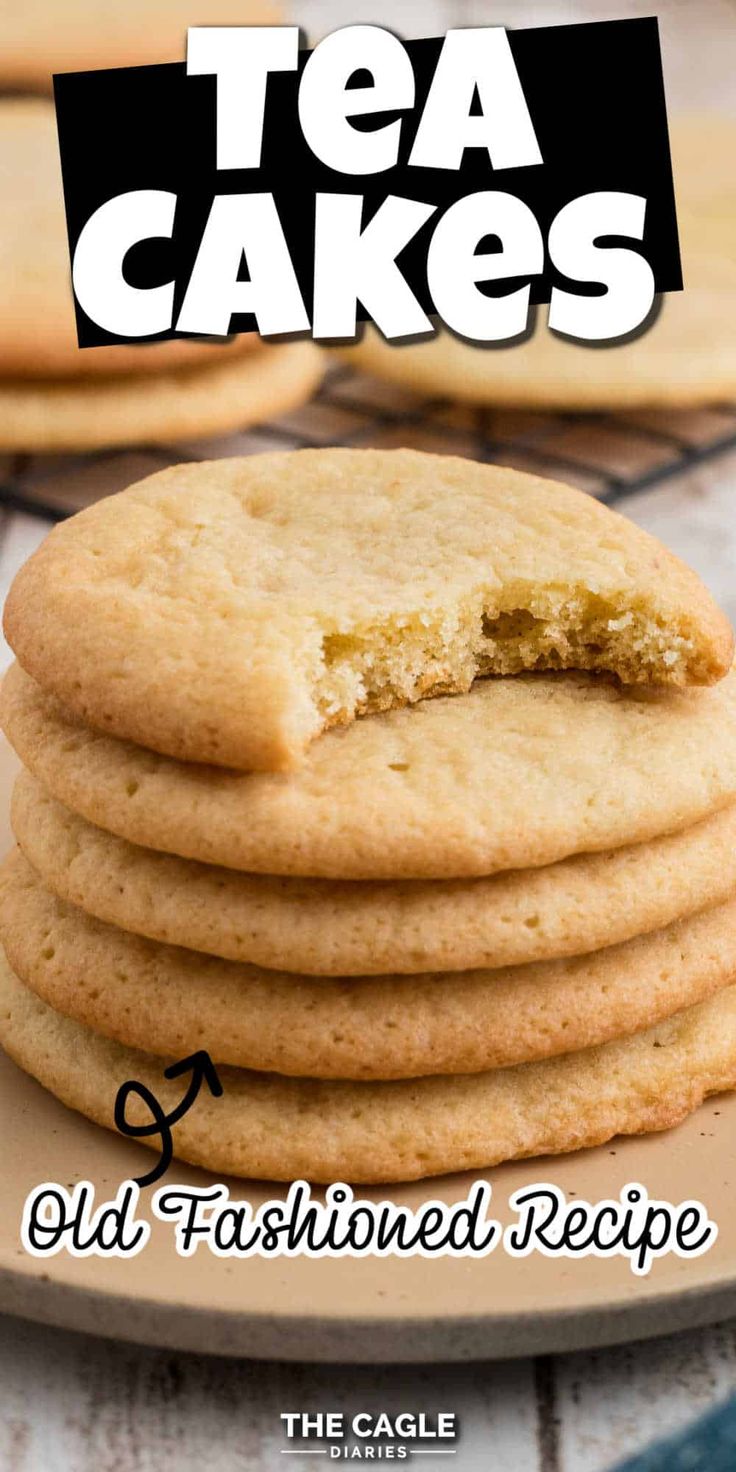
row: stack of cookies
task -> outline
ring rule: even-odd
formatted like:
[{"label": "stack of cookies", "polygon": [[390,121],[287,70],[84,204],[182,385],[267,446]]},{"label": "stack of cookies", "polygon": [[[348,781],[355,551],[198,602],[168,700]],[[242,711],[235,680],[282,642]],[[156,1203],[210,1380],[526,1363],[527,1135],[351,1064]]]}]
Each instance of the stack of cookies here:
[{"label": "stack of cookies", "polygon": [[736,689],[730,628],[694,574],[640,530],[579,492],[509,470],[410,452],[322,450],[174,467],[98,504],[56,529],[17,577],[6,606],[6,633],[19,659],[2,686],[2,725],[24,764],[12,801],[17,846],[0,878],[0,1038],[9,1054],[69,1106],[111,1128],[117,1089],[130,1078],[146,1083],[168,1109],[179,1103],[182,1082],[163,1079],[166,1064],[204,1048],[220,1069],[223,1097],[202,1096],[174,1130],[177,1155],[216,1172],[268,1179],[399,1181],[584,1146],[677,1123],[709,1093],[736,1086]]},{"label": "stack of cookies", "polygon": [[239,430],[308,400],[321,375],[321,354],[311,341],[265,344],[256,334],[208,341],[189,338],[80,350],[77,342],[55,118],[51,101],[40,98],[0,99],[0,191],[4,206],[0,221],[0,277],[12,288],[5,294],[0,332],[0,451],[69,452],[110,446],[160,444]]}]

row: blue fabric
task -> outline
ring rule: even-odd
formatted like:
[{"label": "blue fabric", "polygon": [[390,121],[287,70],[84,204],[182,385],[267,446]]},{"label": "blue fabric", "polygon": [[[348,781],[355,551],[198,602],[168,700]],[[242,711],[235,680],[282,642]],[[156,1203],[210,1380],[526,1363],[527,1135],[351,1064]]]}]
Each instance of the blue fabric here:
[{"label": "blue fabric", "polygon": [[693,1423],[678,1435],[656,1442],[642,1452],[619,1464],[610,1472],[736,1472],[736,1395],[722,1405]]}]

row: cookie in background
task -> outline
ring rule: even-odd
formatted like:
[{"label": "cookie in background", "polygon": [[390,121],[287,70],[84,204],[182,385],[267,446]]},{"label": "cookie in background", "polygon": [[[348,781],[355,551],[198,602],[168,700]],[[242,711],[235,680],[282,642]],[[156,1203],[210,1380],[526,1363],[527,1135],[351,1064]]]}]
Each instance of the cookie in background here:
[{"label": "cookie in background", "polygon": [[191,25],[269,25],[281,22],[279,8],[269,0],[218,0],[217,5],[204,7],[190,0],[90,0],[69,0],[61,6],[54,0],[0,0],[0,86],[37,90],[50,90],[52,75],[57,72],[181,61],[185,57],[187,28]]},{"label": "cookie in background", "polygon": [[684,290],[666,295],[654,325],[632,340],[595,349],[550,333],[546,325],[547,307],[539,307],[532,337],[520,344],[484,347],[469,343],[444,330],[432,339],[413,344],[389,344],[370,326],[358,346],[343,351],[351,365],[423,393],[489,406],[573,410],[612,410],[636,407],[693,407],[728,399],[736,393],[736,194],[733,160],[736,149],[736,120],[715,115],[679,119],[672,124],[671,139]]},{"label": "cookie in background", "polygon": [[159,443],[237,430],[297,405],[309,396],[321,376],[321,356],[309,341],[269,346],[254,333],[217,341],[182,338],[170,341],[78,349],[55,122],[51,101],[31,98],[0,101],[0,193],[5,205],[0,222],[0,273],[9,285],[0,330],[0,449],[11,451],[68,451],[136,443]]}]

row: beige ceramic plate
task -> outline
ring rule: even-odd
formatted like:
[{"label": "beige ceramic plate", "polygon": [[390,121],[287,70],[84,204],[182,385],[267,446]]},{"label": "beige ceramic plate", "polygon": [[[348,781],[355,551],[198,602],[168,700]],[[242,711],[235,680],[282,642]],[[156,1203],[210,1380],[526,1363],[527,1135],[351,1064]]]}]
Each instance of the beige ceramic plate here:
[{"label": "beige ceramic plate", "polygon": [[[148,1247],[133,1260],[73,1259],[64,1254],[40,1262],[24,1253],[18,1237],[23,1201],[32,1186],[49,1179],[68,1185],[85,1178],[96,1184],[97,1200],[112,1198],[120,1181],[150,1168],[150,1153],[71,1114],[0,1054],[0,1309],[46,1322],[127,1339],[187,1349],[268,1358],[354,1362],[440,1361],[521,1355],[617,1342],[725,1318],[736,1311],[736,1220],[732,1208],[732,1184],[736,1176],[736,1095],[713,1100],[675,1132],[640,1140],[621,1141],[579,1155],[502,1167],[492,1172],[494,1214],[507,1221],[510,1193],[530,1182],[552,1180],[568,1194],[594,1201],[615,1195],[628,1181],[644,1182],[651,1195],[674,1201],[694,1197],[704,1202],[721,1230],[710,1253],[689,1262],[671,1256],[656,1262],[648,1279],[635,1279],[624,1259],[556,1261],[537,1256],[515,1262],[500,1251],[482,1260],[218,1260],[202,1249],[191,1262],[176,1257],[169,1229],[157,1223]],[[395,1198],[416,1205],[431,1196],[453,1201],[465,1196],[474,1177],[456,1176],[395,1191]],[[6,813],[13,763],[5,746],[0,752],[0,792],[3,850],[9,842]],[[232,1183],[233,1194],[258,1202],[281,1193],[279,1188]],[[171,1179],[207,1185],[205,1174],[175,1163]],[[390,1191],[356,1193],[383,1199]]]}]

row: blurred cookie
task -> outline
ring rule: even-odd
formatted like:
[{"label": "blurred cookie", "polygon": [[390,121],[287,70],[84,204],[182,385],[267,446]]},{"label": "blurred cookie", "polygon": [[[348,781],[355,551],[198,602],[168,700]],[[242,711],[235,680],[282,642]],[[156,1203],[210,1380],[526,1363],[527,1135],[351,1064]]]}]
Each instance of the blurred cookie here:
[{"label": "blurred cookie", "polygon": [[66,452],[132,444],[163,444],[239,430],[298,405],[307,400],[322,376],[322,360],[319,351],[310,342],[296,342],[286,345],[260,345],[257,350],[209,359],[201,365],[190,365],[150,374],[54,380],[0,379],[0,451]]},{"label": "blurred cookie", "polygon": [[[82,377],[97,382],[100,376],[143,375],[189,365],[201,370],[216,362],[230,363],[261,343],[256,333],[218,341],[181,338],[164,342],[119,344],[82,350],[78,349],[56,125],[52,103],[43,99],[0,99],[0,195],[4,204],[0,220],[0,278],[11,287],[5,291],[0,331],[0,445],[4,448],[35,448],[35,443],[25,444],[26,425],[8,423],[18,415],[29,419],[38,401],[25,378],[50,380]],[[59,387],[56,415],[74,416],[76,399],[66,399]],[[4,56],[2,33],[6,12],[0,22],[0,59]],[[120,390],[126,396],[126,385],[116,384],[108,398]],[[49,21],[49,40],[56,34],[56,24]],[[57,427],[54,437],[63,444],[63,431]],[[21,17],[27,8],[19,4],[14,11]],[[123,5],[115,13],[128,15]]]},{"label": "blurred cookie", "polygon": [[716,403],[736,394],[736,337],[731,326],[736,318],[736,189],[732,159],[736,150],[736,121],[721,116],[677,120],[672,129],[673,160],[685,291],[665,295],[659,317],[647,331],[632,341],[594,349],[552,334],[546,327],[547,307],[539,307],[535,331],[527,342],[509,346],[479,346],[462,341],[446,330],[426,342],[404,345],[389,344],[370,327],[357,347],[344,349],[344,357],[357,367],[425,394],[497,407],[583,410],[681,406]]},{"label": "blurred cookie", "polygon": [[13,830],[23,853],[52,893],[104,921],[148,938],[237,961],[320,976],[373,975],[506,966],[593,951],[659,928],[725,900],[736,890],[736,804],[691,827],[649,842],[597,854],[578,855],[542,869],[518,870],[481,879],[382,883],[298,879],[239,873],[135,846],[86,822],[56,800],[26,771],[16,781],[12,806]]},{"label": "blurred cookie", "polygon": [[59,72],[183,61],[186,55],[186,32],[189,25],[265,25],[279,23],[279,10],[268,0],[221,0],[205,9],[189,0],[91,0],[65,0],[61,7],[53,0],[4,0],[0,13],[0,83],[16,87],[50,88],[52,73]]},{"label": "blurred cookie", "polygon": [[[223,1067],[219,1071],[225,1093],[216,1100],[203,1090],[196,1105],[173,1130],[176,1156],[215,1173],[273,1180],[374,1182],[407,1181],[437,1174],[490,1167],[504,1160],[571,1151],[603,1143],[614,1136],[666,1129],[678,1124],[708,1096],[736,1085],[736,987],[727,987],[709,999],[634,1037],[549,1060],[474,1075],[376,1083],[291,1079]],[[107,1040],[51,1009],[19,981],[4,959],[0,965],[0,1043],[14,1060],[69,1107],[112,1129],[116,1092],[126,1080],[137,1079],[153,1090],[165,1111],[173,1110],[182,1098],[181,1080],[165,1081],[161,1059]],[[129,1119],[149,1124],[150,1115],[131,1098]]]}]

